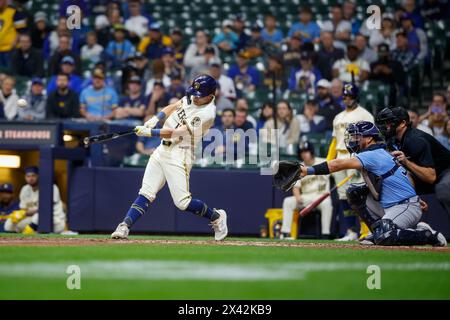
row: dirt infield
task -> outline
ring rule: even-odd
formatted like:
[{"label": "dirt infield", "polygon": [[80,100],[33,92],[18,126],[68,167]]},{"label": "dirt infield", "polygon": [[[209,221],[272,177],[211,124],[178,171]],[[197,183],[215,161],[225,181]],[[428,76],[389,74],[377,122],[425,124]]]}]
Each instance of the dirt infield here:
[{"label": "dirt infield", "polygon": [[146,245],[190,245],[213,246],[243,246],[268,247],[312,248],[341,249],[366,250],[392,250],[415,251],[432,251],[446,253],[450,253],[450,247],[438,247],[434,248],[429,246],[419,247],[397,246],[399,247],[364,246],[356,244],[346,244],[329,242],[321,243],[294,241],[290,242],[272,241],[249,241],[231,240],[220,242],[216,242],[213,240],[208,240],[150,239],[140,240],[136,239],[128,240],[114,240],[108,239],[105,235],[105,239],[99,238],[47,238],[43,237],[37,238],[21,237],[13,238],[5,237],[0,239],[0,246],[84,246],[107,245],[141,244]]}]

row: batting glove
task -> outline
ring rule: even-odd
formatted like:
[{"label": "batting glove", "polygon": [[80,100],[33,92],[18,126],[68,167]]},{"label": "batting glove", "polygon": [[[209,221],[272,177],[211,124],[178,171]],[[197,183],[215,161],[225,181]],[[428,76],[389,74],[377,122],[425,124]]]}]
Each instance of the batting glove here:
[{"label": "batting glove", "polygon": [[147,129],[152,129],[159,123],[160,119],[158,117],[154,116],[153,117],[148,120],[148,121],[144,123],[144,127],[149,128]]},{"label": "batting glove", "polygon": [[135,129],[134,129],[137,136],[149,137],[153,136],[152,135],[151,131],[152,129],[145,126],[136,126]]}]

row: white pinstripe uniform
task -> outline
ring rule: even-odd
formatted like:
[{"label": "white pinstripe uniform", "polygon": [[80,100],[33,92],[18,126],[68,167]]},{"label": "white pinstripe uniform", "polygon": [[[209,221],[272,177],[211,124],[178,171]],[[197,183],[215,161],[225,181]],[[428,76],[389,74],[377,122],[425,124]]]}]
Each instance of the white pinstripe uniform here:
[{"label": "white pinstripe uniform", "polygon": [[[64,231],[66,220],[66,215],[63,209],[63,204],[60,195],[59,189],[54,183],[53,188],[53,233],[60,233]],[[20,209],[25,209],[25,210],[38,207],[39,197],[39,189],[33,190],[32,186],[28,185],[23,186],[20,192],[20,205],[19,203]],[[39,213],[35,213],[34,215],[27,217],[20,221],[16,224],[12,223],[11,219],[6,220],[4,227],[6,231],[19,233],[23,231],[28,224],[33,223],[39,225]]]},{"label": "white pinstripe uniform", "polygon": [[158,192],[167,182],[174,204],[181,210],[185,210],[191,200],[191,194],[189,190],[189,176],[192,166],[194,158],[194,149],[213,124],[216,114],[216,108],[214,98],[208,105],[198,106],[193,103],[189,104],[187,98],[183,97],[181,106],[168,117],[165,122],[163,128],[175,129],[183,125],[187,126],[189,132],[189,136],[168,139],[164,139],[161,144],[151,156],[148,162],[139,194],[153,202]]},{"label": "white pinstripe uniform", "polygon": [[[299,188],[300,190],[302,202],[301,207],[304,208],[317,199],[326,192],[330,190],[330,186],[329,175],[310,175],[312,176],[307,176],[298,181],[294,186],[294,188]],[[283,202],[283,220],[281,232],[286,233],[290,233],[292,224],[294,210],[299,207],[295,196],[286,197]],[[330,234],[330,230],[332,214],[332,203],[330,197],[326,198],[317,208],[321,213],[321,230],[322,234],[326,235]],[[316,165],[327,160],[325,159],[316,157],[313,165]]]}]

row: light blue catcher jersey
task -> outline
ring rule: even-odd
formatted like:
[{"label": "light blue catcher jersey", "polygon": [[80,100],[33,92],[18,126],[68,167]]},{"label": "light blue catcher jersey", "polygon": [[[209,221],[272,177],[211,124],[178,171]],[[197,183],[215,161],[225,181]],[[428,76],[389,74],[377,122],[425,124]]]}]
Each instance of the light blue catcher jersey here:
[{"label": "light blue catcher jersey", "polygon": [[[394,174],[384,179],[382,183],[382,191],[380,197],[380,203],[383,208],[388,208],[406,199],[408,199],[416,195],[415,189],[407,176],[407,172],[405,168],[399,167]],[[364,169],[378,176],[383,175],[394,167],[396,163],[393,156],[380,147],[379,149],[370,150],[362,152],[356,155],[356,157],[361,163]]]}]

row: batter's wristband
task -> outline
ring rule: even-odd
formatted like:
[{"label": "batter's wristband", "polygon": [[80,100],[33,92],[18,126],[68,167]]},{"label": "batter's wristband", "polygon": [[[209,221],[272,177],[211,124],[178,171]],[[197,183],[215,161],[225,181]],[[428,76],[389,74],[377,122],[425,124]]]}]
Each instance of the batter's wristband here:
[{"label": "batter's wristband", "polygon": [[160,129],[152,129],[151,132],[151,136],[154,137],[159,137],[160,135]]},{"label": "batter's wristband", "polygon": [[156,116],[159,120],[163,120],[166,116],[167,115],[163,112],[161,111],[157,113]]},{"label": "batter's wristband", "polygon": [[312,167],[314,170],[314,174],[317,175],[325,175],[330,174],[330,169],[329,171],[328,163],[327,162],[323,162],[317,165],[312,166]]}]

